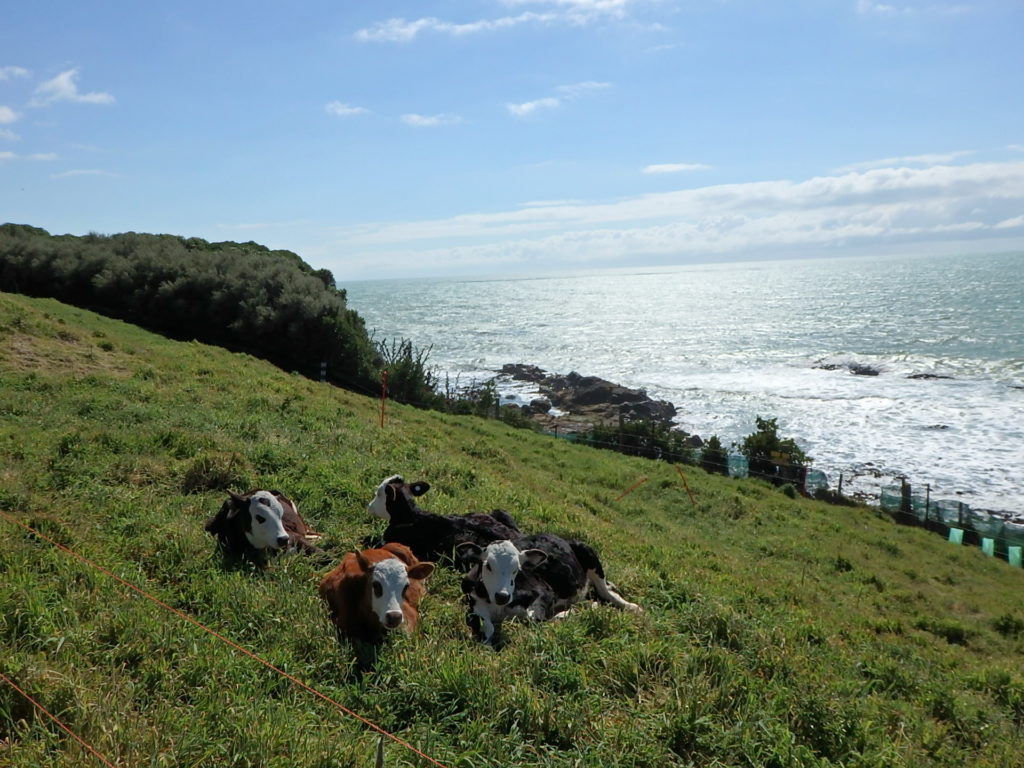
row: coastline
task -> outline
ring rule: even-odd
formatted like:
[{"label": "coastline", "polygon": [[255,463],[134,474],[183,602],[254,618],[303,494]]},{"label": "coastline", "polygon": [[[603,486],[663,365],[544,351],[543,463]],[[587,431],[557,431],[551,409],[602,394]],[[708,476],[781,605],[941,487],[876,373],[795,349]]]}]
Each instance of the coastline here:
[{"label": "coastline", "polygon": [[[495,371],[495,382],[502,407],[513,407],[539,425],[543,431],[559,436],[570,436],[587,431],[593,427],[613,425],[623,420],[651,420],[683,435],[691,448],[700,450],[711,435],[697,435],[684,430],[677,421],[686,415],[670,401],[651,398],[644,389],[631,388],[594,376],[586,376],[573,371],[567,374],[552,373],[532,364],[507,363]],[[892,496],[905,482],[909,484],[915,496],[923,498],[930,496],[930,486],[924,482],[914,488],[913,479],[873,462],[839,471],[839,477],[827,476],[825,487],[857,502],[884,508],[887,496]],[[933,503],[959,503],[962,509],[1006,522],[1024,525],[1024,511],[972,507],[955,499],[940,500],[937,494]],[[853,375],[876,376],[879,372],[866,366],[851,366],[850,371]],[[907,378],[950,378],[926,375]],[[828,461],[823,457],[811,456],[811,460]],[[835,367],[819,366],[826,371]]]}]

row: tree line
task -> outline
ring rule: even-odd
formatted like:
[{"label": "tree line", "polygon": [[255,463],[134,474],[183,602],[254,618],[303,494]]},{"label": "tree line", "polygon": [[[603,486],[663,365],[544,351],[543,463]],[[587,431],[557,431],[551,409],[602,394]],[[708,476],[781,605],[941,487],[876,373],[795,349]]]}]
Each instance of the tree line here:
[{"label": "tree line", "polygon": [[269,249],[254,242],[209,242],[203,239],[129,232],[115,235],[52,235],[42,228],[8,223],[0,226],[0,290],[55,299],[136,324],[177,339],[196,340],[263,358],[286,370],[318,378],[322,361],[327,363],[327,380],[347,388],[371,390],[376,386],[380,353],[366,330],[363,318],[347,307],[345,290],[338,288],[329,269],[315,270],[292,251]]}]

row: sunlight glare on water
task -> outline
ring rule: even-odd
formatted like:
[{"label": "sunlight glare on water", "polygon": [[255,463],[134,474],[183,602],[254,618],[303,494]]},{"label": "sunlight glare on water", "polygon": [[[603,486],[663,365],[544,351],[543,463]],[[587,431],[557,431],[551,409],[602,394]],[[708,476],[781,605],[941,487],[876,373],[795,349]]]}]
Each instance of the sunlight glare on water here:
[{"label": "sunlight glare on water", "polygon": [[[981,508],[1024,512],[1024,488],[1017,474],[1024,465],[1024,254],[886,259],[872,258],[700,265],[663,269],[622,270],[530,279],[369,281],[346,285],[350,306],[361,314],[379,339],[409,338],[419,347],[431,347],[430,363],[465,380],[490,378],[504,363],[525,362],[559,373],[573,371],[640,388],[677,405],[680,427],[704,437],[716,434],[728,445],[753,431],[755,416],[778,418],[781,434],[795,438],[835,483],[840,472],[867,491],[878,489],[877,473],[900,475]],[[878,376],[851,375],[850,363],[878,370]]]}]

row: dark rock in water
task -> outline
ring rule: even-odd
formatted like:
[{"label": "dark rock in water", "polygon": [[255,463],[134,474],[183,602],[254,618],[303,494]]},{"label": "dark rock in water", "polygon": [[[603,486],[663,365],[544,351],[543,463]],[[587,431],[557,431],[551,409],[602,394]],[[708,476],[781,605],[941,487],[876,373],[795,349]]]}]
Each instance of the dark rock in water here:
[{"label": "dark rock in water", "polygon": [[931,430],[938,431],[942,431],[950,429],[949,425],[939,424],[934,424],[925,428]]},{"label": "dark rock in water", "polygon": [[855,375],[872,376],[877,376],[881,373],[879,370],[870,366],[861,364],[849,364],[849,371]]},{"label": "dark rock in water", "polygon": [[[541,395],[530,404],[526,410],[543,423],[549,421],[554,425],[574,427],[584,429],[594,424],[616,422],[620,419],[654,421],[670,427],[678,411],[671,402],[650,398],[644,390],[630,388],[593,376],[584,376],[574,371],[566,375],[550,374],[536,366],[519,363],[504,365],[499,373],[515,380],[536,384]],[[569,416],[556,418],[547,414],[553,406]]]},{"label": "dark rock in water", "polygon": [[552,406],[551,402],[545,398],[535,398],[529,404],[529,406],[533,411],[541,413],[546,413],[550,411]]},{"label": "dark rock in water", "polygon": [[920,373],[916,374],[907,375],[907,379],[918,380],[947,379],[951,381],[954,377],[946,375],[925,373]]},{"label": "dark rock in water", "polygon": [[855,363],[846,363],[842,364],[828,363],[821,363],[811,366],[815,369],[833,371],[845,368],[855,375],[872,376],[878,376],[881,372],[876,368],[865,364]]}]

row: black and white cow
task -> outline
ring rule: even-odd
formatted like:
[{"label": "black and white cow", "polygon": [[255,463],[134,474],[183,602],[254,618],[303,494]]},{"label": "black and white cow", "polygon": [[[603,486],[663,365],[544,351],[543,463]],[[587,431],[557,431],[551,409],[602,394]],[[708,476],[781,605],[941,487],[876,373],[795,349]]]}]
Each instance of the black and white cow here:
[{"label": "black and white cow", "polygon": [[625,600],[606,580],[601,562],[593,548],[583,542],[543,533],[494,542],[482,547],[470,542],[460,545],[457,552],[472,566],[461,584],[468,603],[470,624],[486,644],[499,645],[502,621],[511,617],[540,622],[562,617],[592,589],[598,599],[630,612],[641,613],[641,607]]},{"label": "black and white cow", "polygon": [[394,475],[381,482],[373,498],[367,506],[368,512],[390,522],[383,535],[383,541],[405,544],[420,561],[450,562],[463,572],[470,567],[456,553],[457,545],[468,542],[481,546],[497,540],[519,537],[521,533],[511,516],[505,510],[496,510],[490,513],[473,513],[462,515],[440,515],[420,508],[415,500],[431,488],[427,482],[406,483],[400,475]]},{"label": "black and white cow", "polygon": [[261,568],[267,567],[267,553],[281,551],[298,551],[309,554],[322,552],[309,540],[319,538],[319,534],[306,524],[292,501],[277,490],[255,490],[243,495],[229,491],[229,498],[225,501],[215,517],[206,522],[205,530],[217,538],[222,554],[228,559],[248,558]]}]

